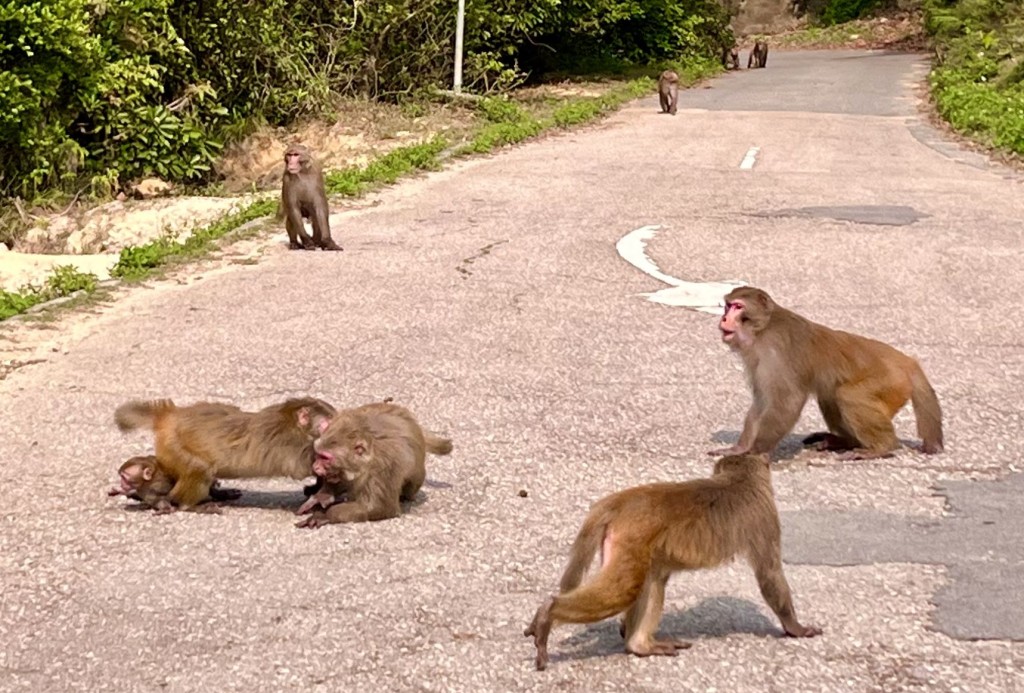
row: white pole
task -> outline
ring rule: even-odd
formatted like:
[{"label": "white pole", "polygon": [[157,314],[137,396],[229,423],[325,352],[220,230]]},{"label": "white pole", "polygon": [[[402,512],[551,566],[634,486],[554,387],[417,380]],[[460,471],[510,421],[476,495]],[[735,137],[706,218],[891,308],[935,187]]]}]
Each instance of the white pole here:
[{"label": "white pole", "polygon": [[462,67],[464,24],[465,4],[465,0],[458,0],[457,19],[455,46],[455,55],[454,78],[453,90],[455,94],[460,94],[462,87]]}]

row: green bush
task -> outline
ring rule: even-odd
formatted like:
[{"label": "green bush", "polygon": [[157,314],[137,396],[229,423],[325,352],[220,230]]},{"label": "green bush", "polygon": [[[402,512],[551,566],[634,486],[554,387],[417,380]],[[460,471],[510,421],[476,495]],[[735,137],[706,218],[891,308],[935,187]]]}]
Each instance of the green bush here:
[{"label": "green bush", "polygon": [[939,112],[956,129],[994,145],[1024,155],[1024,12],[1024,3],[1020,0],[927,0],[925,4],[925,27],[932,35],[936,46],[937,63],[930,76],[932,94]]},{"label": "green bush", "polygon": [[820,20],[823,25],[829,26],[854,20],[863,16],[880,5],[880,0],[828,0],[824,5],[820,15]]},{"label": "green bush", "polygon": [[196,180],[205,176],[221,144],[210,132],[210,126],[226,113],[207,84],[193,82],[188,50],[167,21],[168,0],[112,0],[102,3],[79,0],[0,0],[0,102],[6,105],[0,111],[0,194],[33,197],[46,188],[74,182],[83,177],[103,192],[132,178],[153,174],[176,180]]},{"label": "green bush", "polygon": [[[51,188],[80,191],[85,182],[99,195],[151,174],[173,181],[205,181],[226,137],[248,131],[254,123],[287,124],[302,116],[330,112],[338,95],[403,101],[428,87],[451,86],[456,3],[451,0],[392,0],[388,2],[287,0],[0,0],[0,197],[34,197]],[[463,80],[467,90],[495,94],[522,82],[526,71],[624,68],[677,58],[710,57],[732,39],[725,10],[714,0],[476,0],[467,4]],[[488,120],[513,126],[520,122],[508,105],[495,100],[481,107]],[[514,126],[498,137],[518,137]]]}]

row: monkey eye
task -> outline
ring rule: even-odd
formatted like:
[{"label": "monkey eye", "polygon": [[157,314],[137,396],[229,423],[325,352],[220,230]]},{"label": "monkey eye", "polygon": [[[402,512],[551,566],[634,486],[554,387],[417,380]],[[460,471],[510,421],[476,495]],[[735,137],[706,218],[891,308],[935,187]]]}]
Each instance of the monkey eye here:
[{"label": "monkey eye", "polygon": [[750,321],[750,319],[747,315],[743,314],[745,315],[741,315],[740,320],[741,323],[746,323]]}]

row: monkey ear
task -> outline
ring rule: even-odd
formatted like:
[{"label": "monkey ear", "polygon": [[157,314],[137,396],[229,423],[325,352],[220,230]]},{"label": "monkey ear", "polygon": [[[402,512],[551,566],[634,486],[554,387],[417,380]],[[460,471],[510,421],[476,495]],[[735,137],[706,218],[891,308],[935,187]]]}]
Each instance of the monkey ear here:
[{"label": "monkey ear", "polygon": [[154,466],[144,466],[142,472],[142,478],[146,481],[151,481],[153,477],[154,473]]},{"label": "monkey ear", "polygon": [[309,426],[310,422],[309,407],[302,407],[296,411],[296,417],[299,427],[304,428]]},{"label": "monkey ear", "polygon": [[316,427],[318,430],[319,434],[323,434],[326,429],[329,425],[331,421],[331,417],[320,417]]},{"label": "monkey ear", "polygon": [[757,302],[760,308],[767,313],[770,313],[774,307],[774,303],[770,296],[766,292],[759,290],[756,295]]}]

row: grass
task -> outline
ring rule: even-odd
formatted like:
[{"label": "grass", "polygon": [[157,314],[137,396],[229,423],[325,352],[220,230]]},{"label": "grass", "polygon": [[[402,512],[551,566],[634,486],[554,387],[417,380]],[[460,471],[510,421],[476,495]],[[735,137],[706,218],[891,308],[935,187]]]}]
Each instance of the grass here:
[{"label": "grass", "polygon": [[20,291],[14,292],[0,290],[0,321],[15,315],[26,312],[36,305],[58,298],[69,296],[80,291],[90,295],[97,289],[98,279],[93,273],[81,273],[72,265],[56,266],[43,286],[25,285]]},{"label": "grass", "polygon": [[935,0],[928,0],[925,5],[925,25],[935,43],[937,62],[930,76],[931,92],[938,112],[954,129],[983,143],[1024,157],[1024,0],[964,0],[951,6]]},{"label": "grass", "polygon": [[[445,155],[465,156],[490,152],[499,147],[520,142],[552,129],[574,127],[596,119],[632,100],[650,93],[656,88],[656,81],[647,75],[622,82],[602,85],[602,93],[564,98],[544,98],[532,101],[490,97],[482,99],[475,105],[483,122],[469,133],[467,142],[453,149],[448,138],[438,135],[425,142],[394,149],[363,166],[350,167],[329,172],[324,179],[328,194],[354,197],[418,172],[440,169]],[[249,222],[276,214],[277,199],[262,199],[196,230],[184,242],[165,236],[144,244],[124,248],[111,271],[111,276],[127,281],[137,281],[154,275],[170,265],[205,256],[224,238]],[[25,312],[40,303],[80,291],[88,295],[96,291],[97,277],[80,273],[69,266],[57,268],[43,287],[25,287],[19,292],[0,292],[0,320]],[[679,73],[682,87],[721,70],[715,61],[704,61],[685,65],[667,65]]]}]

